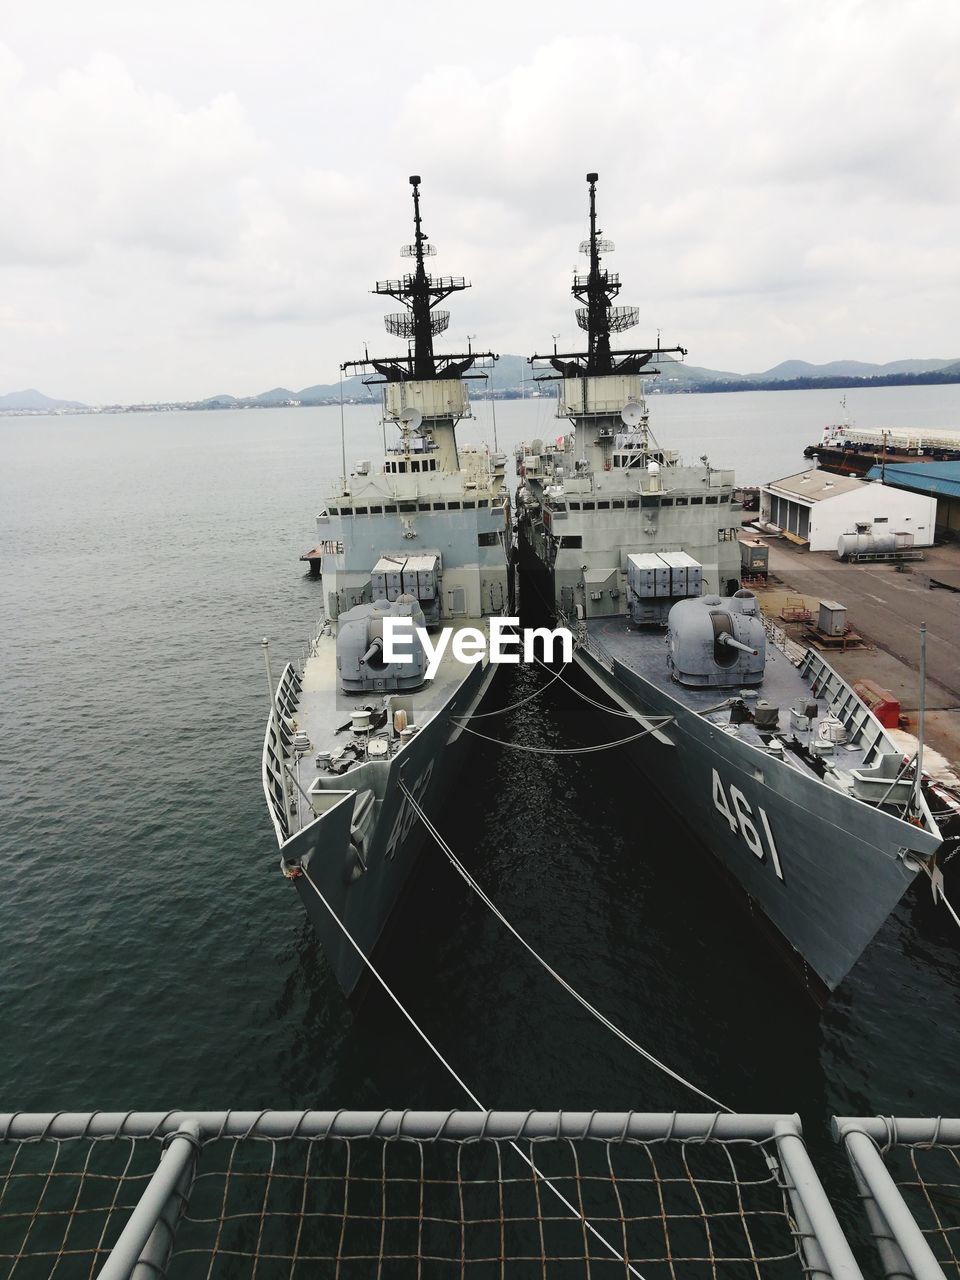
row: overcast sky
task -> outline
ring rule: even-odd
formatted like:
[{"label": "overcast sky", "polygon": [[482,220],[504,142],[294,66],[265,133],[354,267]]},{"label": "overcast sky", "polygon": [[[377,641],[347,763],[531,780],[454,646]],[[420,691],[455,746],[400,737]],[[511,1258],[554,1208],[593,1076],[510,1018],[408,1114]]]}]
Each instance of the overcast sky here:
[{"label": "overcast sky", "polygon": [[601,225],[618,249],[608,263],[625,281],[620,301],[640,306],[638,337],[688,345],[690,363],[748,373],[781,361],[960,356],[960,4],[955,0],[805,0],[552,3],[301,3],[297,0],[35,0],[5,7],[0,44],[0,393],[29,387],[90,402],[191,398],[334,381],[338,362],[359,355],[365,338],[378,353],[398,347],[383,331],[381,301],[368,293],[375,279],[401,272],[400,245],[411,238],[408,174],[422,173],[425,228],[438,247],[436,270],[471,277],[474,289],[451,300],[450,345],[458,349],[468,333],[495,350],[525,354],[574,337],[570,276],[586,226],[585,172],[599,170]]}]

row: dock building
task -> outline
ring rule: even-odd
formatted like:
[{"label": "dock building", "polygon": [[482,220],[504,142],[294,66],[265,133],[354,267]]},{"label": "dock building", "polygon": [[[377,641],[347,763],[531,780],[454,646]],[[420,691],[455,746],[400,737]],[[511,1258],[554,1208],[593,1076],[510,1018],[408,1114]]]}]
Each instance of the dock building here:
[{"label": "dock building", "polygon": [[819,469],[813,469],[767,483],[761,488],[760,521],[778,526],[791,540],[808,545],[811,551],[836,551],[840,537],[847,533],[881,534],[886,533],[911,534],[916,547],[932,545],[936,520],[937,498],[920,492],[912,492],[889,483],[872,482],[849,476],[841,476]]}]

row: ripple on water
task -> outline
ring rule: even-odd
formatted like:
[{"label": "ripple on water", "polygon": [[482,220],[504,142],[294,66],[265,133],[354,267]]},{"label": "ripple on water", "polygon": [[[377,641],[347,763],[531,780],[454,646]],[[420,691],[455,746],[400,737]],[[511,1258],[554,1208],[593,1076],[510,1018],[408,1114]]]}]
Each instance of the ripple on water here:
[{"label": "ripple on water", "polygon": [[[299,573],[296,557],[310,543],[322,476],[338,469],[338,427],[321,410],[151,417],[11,420],[0,435],[0,636],[0,765],[0,1002],[7,1034],[0,1070],[4,1107],[455,1106],[463,1098],[392,1006],[374,990],[352,1011],[342,1001],[293,890],[277,873],[274,837],[259,794],[259,752],[266,705],[260,637],[269,634],[276,666],[299,652],[320,608],[322,585]],[[546,958],[629,1032],[710,1092],[744,1109],[798,1110],[819,1135],[830,1111],[950,1110],[960,1053],[957,941],[920,886],[907,896],[822,1015],[809,1005],[668,814],[644,800],[616,757],[527,757],[478,742],[438,824],[473,873]],[[515,1107],[687,1107],[696,1101],[612,1039],[544,975],[473,897],[435,849],[427,849],[380,958],[398,992],[486,1103]],[[529,744],[606,740],[611,728],[557,686],[484,728]],[[768,473],[786,474],[836,398],[798,402],[736,397],[748,444],[730,442],[749,461],[751,432],[778,405],[793,434],[764,434],[764,449],[781,449]],[[698,439],[707,396],[656,407],[682,442]],[[543,673],[504,669],[504,704],[538,688]],[[357,447],[370,454],[380,433],[370,413],[349,411]],[[529,408],[504,408],[501,440],[531,434]]]}]

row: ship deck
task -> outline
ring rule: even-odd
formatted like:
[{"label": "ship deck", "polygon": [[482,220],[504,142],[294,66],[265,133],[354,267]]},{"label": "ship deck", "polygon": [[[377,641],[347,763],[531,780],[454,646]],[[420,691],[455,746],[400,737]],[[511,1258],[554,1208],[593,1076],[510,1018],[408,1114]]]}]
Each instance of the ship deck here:
[{"label": "ship deck", "polygon": [[[790,707],[799,699],[818,702],[817,724],[829,714],[846,720],[837,698],[838,688],[847,688],[839,678],[827,687],[805,676],[783,649],[768,641],[764,681],[757,689],[757,697],[780,709],[780,728],[773,733],[759,730],[752,722],[730,724],[731,701],[740,697],[740,690],[687,688],[673,680],[668,665],[665,630],[633,627],[624,617],[591,619],[586,622],[588,645],[606,666],[614,658],[667,695],[738,739],[767,752],[773,737],[783,742],[785,763],[816,778],[820,773],[808,756],[799,752],[817,732],[790,728]],[[849,741],[837,745],[834,759],[826,761],[828,777],[845,790],[852,786],[851,771],[875,763],[879,752],[897,752],[897,748],[872,717],[858,717],[869,732],[851,732]]]},{"label": "ship deck", "polygon": [[[305,731],[310,738],[311,748],[308,757],[312,774],[316,772],[313,766],[313,756],[320,751],[338,752],[355,739],[351,729],[351,713],[365,707],[381,710],[389,697],[407,708],[409,725],[422,727],[447,705],[470,668],[452,656],[452,635],[433,680],[428,680],[418,689],[386,694],[378,692],[344,693],[340,691],[336,660],[336,636],[328,630],[316,640],[304,665],[301,688],[293,714],[296,728]],[[465,618],[449,625],[453,633],[472,626],[487,635],[487,621],[482,618]],[[381,732],[389,732],[389,721]],[[436,642],[435,633],[430,640]]]}]

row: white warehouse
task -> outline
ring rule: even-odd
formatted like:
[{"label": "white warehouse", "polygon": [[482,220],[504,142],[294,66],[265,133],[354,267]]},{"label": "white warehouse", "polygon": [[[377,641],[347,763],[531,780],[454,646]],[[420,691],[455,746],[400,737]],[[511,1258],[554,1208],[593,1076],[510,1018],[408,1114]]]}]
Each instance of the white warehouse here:
[{"label": "white warehouse", "polygon": [[932,546],[936,517],[936,499],[882,484],[834,474],[820,469],[813,469],[769,483],[761,489],[761,521],[775,525],[793,540],[808,544],[811,551],[837,551],[838,541],[843,534],[858,532],[877,535],[882,533],[913,534],[913,546]]}]

